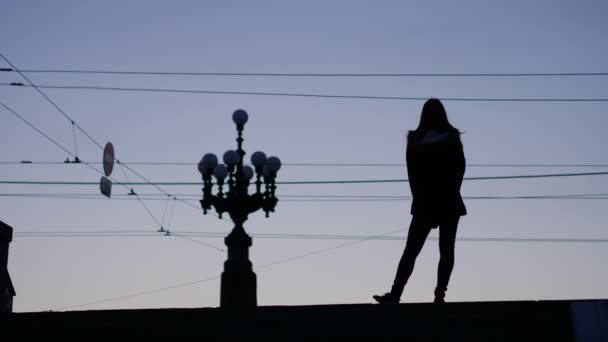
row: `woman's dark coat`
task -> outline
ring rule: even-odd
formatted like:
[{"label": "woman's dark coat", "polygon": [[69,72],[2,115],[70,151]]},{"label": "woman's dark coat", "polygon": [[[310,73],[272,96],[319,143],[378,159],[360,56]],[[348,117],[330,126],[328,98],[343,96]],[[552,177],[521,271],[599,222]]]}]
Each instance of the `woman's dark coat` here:
[{"label": "woman's dark coat", "polygon": [[411,215],[425,217],[434,223],[438,223],[445,218],[461,216],[466,215],[467,212],[460,193],[460,189],[465,171],[465,158],[459,132],[438,134],[434,139],[428,139],[421,137],[415,131],[409,133],[406,155],[409,183],[413,198],[411,209]]}]

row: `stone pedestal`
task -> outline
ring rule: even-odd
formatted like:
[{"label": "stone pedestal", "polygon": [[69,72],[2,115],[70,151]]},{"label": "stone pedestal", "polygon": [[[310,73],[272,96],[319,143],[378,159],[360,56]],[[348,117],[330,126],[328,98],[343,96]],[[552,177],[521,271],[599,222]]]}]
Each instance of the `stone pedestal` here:
[{"label": "stone pedestal", "polygon": [[252,240],[243,229],[242,225],[238,225],[233,230],[225,239],[225,243],[228,248],[228,258],[224,264],[224,271],[221,276],[221,284],[220,307],[228,309],[242,309],[257,307],[257,284],[256,275],[252,269],[252,264],[249,260],[248,250],[252,244]]}]

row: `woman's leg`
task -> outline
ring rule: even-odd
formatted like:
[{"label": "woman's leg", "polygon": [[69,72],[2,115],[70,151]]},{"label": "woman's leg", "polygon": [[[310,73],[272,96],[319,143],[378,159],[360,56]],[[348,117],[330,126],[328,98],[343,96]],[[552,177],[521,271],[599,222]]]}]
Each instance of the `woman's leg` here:
[{"label": "woman's leg", "polygon": [[439,242],[440,258],[438,268],[437,286],[435,290],[435,300],[442,302],[444,298],[453,268],[454,264],[454,257],[455,241],[459,217],[448,219],[440,224],[439,233]]},{"label": "woman's leg", "polygon": [[415,261],[422,248],[427,237],[431,229],[431,225],[425,220],[419,217],[413,216],[409,229],[406,245],[398,266],[396,274],[391,291],[391,294],[394,298],[399,299],[409,278],[413,271]]}]

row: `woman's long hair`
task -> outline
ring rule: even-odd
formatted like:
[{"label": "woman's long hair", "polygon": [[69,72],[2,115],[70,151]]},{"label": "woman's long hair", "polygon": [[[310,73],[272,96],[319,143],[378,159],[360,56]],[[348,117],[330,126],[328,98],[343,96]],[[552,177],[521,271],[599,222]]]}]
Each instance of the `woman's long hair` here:
[{"label": "woman's long hair", "polygon": [[431,98],[425,102],[421,113],[419,125],[416,130],[410,131],[409,138],[414,139],[422,138],[427,131],[431,130],[435,130],[441,133],[449,133],[458,136],[460,135],[460,131],[450,124],[449,120],[448,120],[446,111],[440,100],[436,98]]}]

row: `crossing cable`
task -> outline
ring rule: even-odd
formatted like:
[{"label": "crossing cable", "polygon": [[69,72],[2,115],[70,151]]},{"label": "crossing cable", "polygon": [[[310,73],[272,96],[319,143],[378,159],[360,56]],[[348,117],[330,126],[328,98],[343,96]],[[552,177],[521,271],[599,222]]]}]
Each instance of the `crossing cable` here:
[{"label": "crossing cable", "polygon": [[[155,71],[128,71],[106,70],[61,69],[21,69],[21,72],[28,73],[53,73],[76,74],[98,74],[121,75],[145,75],[168,76],[232,76],[255,77],[561,77],[584,76],[608,76],[608,72],[574,72],[568,73],[564,72],[548,73],[257,73],[235,72],[177,72]],[[2,68],[0,71],[9,72],[16,71],[8,68]]]},{"label": "crossing cable", "polygon": [[[98,304],[115,301],[132,298],[138,296],[165,291],[166,290],[203,283],[220,278],[222,276],[218,275],[217,276],[209,277],[198,280],[178,284],[161,288],[143,291],[116,297],[112,297],[85,303],[60,307],[55,311],[62,311],[67,309]],[[371,240],[375,238],[379,238],[400,232],[406,230],[404,229],[397,230],[375,236],[367,237],[353,241],[336,245],[308,253],[297,256],[275,261],[253,268],[254,269],[258,269],[267,268],[276,265],[293,261],[315,255],[324,253],[356,244]]]},{"label": "crossing cable", "polygon": [[[133,237],[161,237],[149,231],[140,230],[130,231],[104,230],[106,231],[23,231],[15,232],[13,236],[24,238],[95,238],[108,237],[112,238]],[[391,236],[377,237],[369,235],[347,235],[325,234],[298,234],[276,233],[249,233],[251,237],[257,239],[275,239],[298,240],[348,240],[373,239],[377,241],[402,241],[407,240],[407,236]],[[542,238],[528,237],[524,238],[518,237],[459,237],[455,240],[463,242],[518,242],[541,243],[608,243],[608,238]],[[186,237],[194,237],[225,238],[226,232],[208,232],[186,231],[179,231],[178,233]],[[440,238],[433,236],[429,236],[428,239],[437,241]]]},{"label": "crossing cable", "polygon": [[[170,231],[170,227],[175,206],[175,202],[177,199],[174,195],[173,198],[169,220],[166,231],[163,226],[164,220],[164,212],[163,215],[163,223],[161,223],[153,216],[151,212],[145,204],[140,198],[138,193],[131,190],[134,194],[137,199],[153,218],[159,227],[158,233],[165,233],[165,236],[176,236],[183,239],[205,246],[216,250],[222,252],[226,250],[211,244],[187,237]],[[122,167],[124,165],[119,163],[120,168],[123,172],[129,182],[129,178],[128,176]],[[165,194],[168,196],[168,200],[171,198],[169,194]],[[198,210],[198,206],[194,208]],[[165,206],[165,211],[167,209]]]},{"label": "crossing cable", "polygon": [[[321,98],[350,99],[387,100],[414,101],[423,101],[428,100],[428,97],[381,96],[367,95],[342,95],[336,94],[302,93],[266,92],[236,91],[227,91],[207,90],[164,88],[113,87],[74,85],[39,85],[35,88],[73,90],[88,90],[111,91],[138,92],[171,93],[200,94],[231,95],[273,96],[290,97]],[[441,97],[441,101],[478,102],[608,102],[608,98],[469,98]],[[0,83],[0,86],[32,87],[32,85],[17,83]]]},{"label": "crossing cable", "polygon": [[[76,155],[68,150],[62,145],[48,135],[11,108],[6,105],[0,100],[0,105],[4,108],[9,112],[21,120],[48,140],[72,157],[76,158]],[[137,197],[143,207],[158,225],[158,221],[156,218],[142,200]],[[87,162],[81,160],[81,163],[85,165],[94,171],[101,174],[103,177],[104,173],[91,165]],[[128,191],[133,189],[129,187],[128,188],[127,183],[123,183],[116,180],[111,177],[108,177],[115,183],[124,186]],[[195,208],[199,210],[195,205],[183,201],[190,206]],[[212,248],[222,251],[224,251],[223,249],[213,246]],[[207,245],[199,241],[198,243],[202,245]]]},{"label": "crossing cable", "polygon": [[[491,176],[469,177],[465,177],[462,179],[466,181],[489,180],[523,179],[544,178],[575,177],[588,176],[608,175],[608,171],[604,172],[588,172],[574,173],[540,174],[514,175]],[[288,181],[276,182],[276,184],[287,185],[314,185],[337,184],[358,184],[381,183],[408,183],[409,179],[368,179],[366,180],[333,180],[311,181]],[[86,185],[96,185],[99,183],[84,181],[33,181],[11,180],[0,180],[0,184],[40,185],[69,185],[73,186]],[[123,183],[126,185],[149,185],[157,187],[160,185],[169,186],[200,186],[201,182],[152,182],[148,180],[145,182],[133,182]]]},{"label": "crossing cable", "polygon": [[164,291],[177,288],[188,286],[209,281],[220,278],[222,276],[218,275],[218,276],[211,277],[193,281],[169,286],[161,288],[148,290],[129,294],[121,296],[116,297],[112,297],[94,301],[79,304],[64,306],[52,311],[63,311],[68,309],[99,304],[121,300],[129,299],[135,297]]},{"label": "crossing cable", "polygon": [[[52,143],[71,156],[75,156],[72,152],[68,150],[63,146],[44,132],[31,123],[18,113],[11,108],[6,105],[1,101],[0,102],[0,106],[1,106],[6,110],[25,123],[31,128],[33,129]],[[89,163],[85,163],[86,166]]]},{"label": "crossing cable", "polygon": [[[587,193],[583,194],[569,194],[547,195],[524,195],[502,196],[463,196],[464,199],[562,199],[574,199],[578,198],[583,199],[587,199],[608,198],[608,193]],[[412,196],[394,195],[305,195],[281,194],[280,198],[295,199],[362,199],[385,200],[411,200]],[[0,193],[0,197],[31,197],[67,199],[75,198],[80,199],[103,199],[100,194],[88,193]],[[159,197],[165,195],[154,193],[149,194],[138,194],[141,196],[145,196],[147,200],[151,200],[166,201],[165,206],[162,222],[164,226],[166,212],[169,206],[170,198],[164,199]],[[115,199],[132,199],[131,193],[125,195],[116,194],[112,197]],[[200,198],[201,194],[181,194],[178,196],[187,197],[191,200]]]},{"label": "crossing cable", "polygon": [[[608,175],[608,172],[586,172],[582,173],[571,173],[549,174],[514,175],[512,176],[494,176],[472,177],[464,177],[463,180],[493,180],[516,179],[539,178],[567,177],[582,176]],[[277,182],[277,184],[290,185],[321,184],[340,184],[385,183],[398,183],[409,182],[409,179],[381,179],[379,180],[341,180],[319,181],[297,181]]]},{"label": "crossing cable", "polygon": [[[21,85],[32,87],[39,93],[61,113],[65,117],[70,121],[72,125],[77,127],[96,145],[102,150],[105,149],[97,141],[82,128],[64,111],[43,92],[39,88],[45,88],[45,86],[37,86],[6,57],[0,53],[0,57],[6,61],[11,67],[15,71],[27,81],[29,85]],[[153,184],[152,182],[142,175],[126,165],[124,166],[143,180],[152,185],[162,192],[169,196],[171,195],[157,185]],[[183,203],[196,209],[198,209],[198,207],[186,201],[178,199]],[[146,210],[150,213],[149,209],[140,201]],[[153,216],[152,216],[157,223],[159,221]],[[121,163],[118,159],[116,163]],[[13,83],[8,85],[14,85]]]},{"label": "crossing cable", "polygon": [[[571,167],[584,168],[588,167],[593,168],[607,168],[608,164],[604,163],[585,164],[567,163],[538,163],[534,164],[514,163],[509,164],[501,163],[468,163],[466,167],[512,167],[555,168],[562,168]],[[407,167],[406,163],[282,163],[282,166],[322,167]],[[0,161],[0,165],[69,165],[62,161],[41,161],[24,160],[20,161]],[[169,166],[194,166],[198,163],[190,162],[157,162],[135,161],[129,161],[128,165]],[[104,164],[101,162],[88,162],[93,165],[99,165]]]},{"label": "crossing cable", "polygon": [[[43,92],[39,89],[40,87],[36,85],[22,72],[6,57],[0,52],[0,57],[6,61],[11,67],[15,71],[25,79],[29,84],[29,86],[35,89],[65,117],[82,132],[97,146],[103,151],[104,147],[99,143],[81,127],[64,111]],[[145,177],[140,174],[136,172],[132,169],[125,165],[126,168],[135,173],[139,177],[148,182]],[[162,192],[168,195],[168,193],[157,186],[158,189]],[[118,159],[116,163],[120,163]]]},{"label": "crossing cable", "polygon": [[56,109],[60,113],[74,126],[76,127],[96,145],[103,151],[103,147],[79,125],[63,110],[51,99],[35,84],[9,60],[4,54],[0,53],[0,56],[6,63],[10,65],[13,70],[19,74],[22,78],[26,80],[29,84],[24,86],[32,87]]},{"label": "crossing cable", "polygon": [[[155,183],[151,181],[147,178],[127,165],[117,160],[117,164],[118,163],[122,165],[141,179],[145,181],[145,183],[141,183],[141,185],[150,185],[154,187],[164,194],[171,197],[174,197],[174,199],[191,207],[192,207],[197,210],[201,209],[197,206],[189,202],[177,197],[172,195],[163,189],[159,186],[159,183]],[[201,183],[196,183],[196,185],[201,185]],[[211,214],[216,215],[216,214],[212,212]]]},{"label": "crossing cable", "polygon": [[[133,196],[134,195],[138,201],[160,228],[158,229],[162,229],[162,225],[156,217],[140,197],[137,191],[136,193],[133,188],[131,188],[129,194]],[[121,166],[122,165],[118,164],[120,169],[125,177],[125,178],[127,182],[131,182],[130,179],[127,174]]]},{"label": "crossing cable", "polygon": [[[74,125],[83,133],[97,146],[103,151],[104,149],[99,142],[98,142],[81,127],[64,111],[43,92],[40,87],[35,84],[16,67],[7,57],[0,53],[0,57],[6,61],[6,63],[10,65],[12,69],[25,79],[29,84],[24,86],[34,87],[38,93],[39,93],[50,103],[67,119]],[[136,172],[131,168],[123,164],[126,168],[148,183],[152,184],[147,178],[143,177],[140,173]],[[198,210],[200,210],[198,207],[192,204],[185,201],[179,201],[183,203]],[[169,195],[168,193],[156,185],[153,185],[158,189],[165,194]],[[117,164],[121,161],[116,160]]]},{"label": "crossing cable", "polygon": [[[297,256],[279,260],[256,267],[253,269],[260,269],[269,267],[324,253],[367,241],[372,240],[379,240],[399,232],[407,230],[404,228],[379,235],[371,236],[347,237],[355,240]],[[57,311],[73,308],[93,305],[132,298],[138,296],[155,293],[177,288],[203,283],[220,278],[220,275],[160,288],[143,291],[116,297],[111,297],[95,301],[79,304],[60,307]],[[457,240],[466,241],[473,241],[477,242],[481,241],[502,242],[553,242],[557,243],[566,242],[571,242],[586,243],[591,242],[608,243],[608,239],[562,239],[540,238],[457,238]],[[427,237],[432,240],[438,240],[438,237]],[[258,238],[264,236],[252,234],[252,236]],[[408,237],[398,238],[400,240],[404,240]]]},{"label": "crossing cable", "polygon": [[[189,241],[208,247],[216,250],[220,252],[226,252],[226,250],[207,243],[199,240],[193,239],[187,236],[171,231],[169,236],[176,236]],[[197,236],[201,236],[199,235],[194,235]]]},{"label": "crossing cable", "polygon": [[[411,201],[412,198],[407,196],[390,198],[363,197],[343,198],[324,198],[321,196],[310,196],[310,198],[289,198],[289,196],[281,196],[287,199],[281,199],[281,202],[309,202],[313,203],[322,202],[396,202]],[[608,199],[608,195],[598,196],[579,196],[574,195],[570,196],[462,196],[466,200],[604,200]],[[82,195],[41,194],[18,194],[0,194],[0,197],[33,198],[46,199],[81,200],[107,200],[99,195],[92,196]],[[164,199],[156,197],[146,197],[142,200],[151,201],[164,201]],[[112,200],[117,201],[131,201],[135,199],[129,197],[119,197]],[[188,199],[185,201],[198,202],[198,199]],[[160,232],[166,232],[163,228]]]},{"label": "crossing cable", "polygon": [[[196,205],[186,200],[177,197],[170,194],[159,186],[158,187],[158,183],[154,183],[144,176],[127,165],[126,164],[122,164],[117,159],[117,163],[119,163],[132,172],[147,183],[142,184],[147,184],[153,186],[166,195],[172,197],[176,200],[182,203],[195,209],[200,211],[200,208]],[[225,221],[230,222],[230,220],[226,218],[220,218],[219,215],[211,211],[210,214],[221,219]],[[222,248],[214,247],[216,250],[225,251]],[[200,183],[196,183],[196,185],[201,185]]]},{"label": "crossing cable", "polygon": [[[36,126],[26,119],[21,115],[11,108],[9,107],[0,100],[0,105],[10,113],[25,123],[44,137],[56,146],[58,147],[72,157],[76,158],[76,155],[70,151]],[[80,162],[96,172],[103,175],[103,173],[94,167],[89,163],[85,161]],[[125,184],[113,179],[112,180],[116,183],[123,186],[127,189],[131,189]],[[91,182],[91,184],[99,184],[97,183]]]},{"label": "crossing cable", "polygon": [[[75,154],[68,150],[47,134],[41,130],[18,113],[0,101],[0,105],[9,112],[21,120],[44,137],[72,157],[77,158]],[[100,171],[96,168],[91,165],[87,162],[81,160],[80,162],[96,172],[101,174],[103,177],[104,173]],[[147,212],[152,217],[154,221],[158,223],[158,221],[150,211],[148,207],[144,203],[140,201]],[[114,182],[130,190],[130,188],[124,183],[119,182],[109,177]]]},{"label": "crossing cable", "polygon": [[78,162],[80,161],[78,157],[78,147],[76,133],[75,123],[72,121],[71,125],[72,129],[74,145],[75,153],[75,158],[74,162]]},{"label": "crossing cable", "polygon": [[[41,130],[18,113],[11,108],[7,106],[2,102],[0,100],[0,105],[9,112],[21,120],[48,140],[61,149],[65,152],[72,156],[76,159],[77,157],[76,155],[68,150],[63,146],[53,139],[47,134]],[[144,208],[156,223],[158,221],[147,206],[140,199],[140,202]],[[104,175],[102,172],[85,161],[79,161],[88,167],[98,173]],[[111,179],[116,183],[123,186],[129,190],[130,188],[123,183],[117,181],[109,177]]]},{"label": "crossing cable", "polygon": [[[158,183],[154,183],[144,176],[127,165],[117,160],[118,164],[122,165],[147,183],[141,183],[143,184],[151,185],[167,196],[172,197],[176,200],[189,206],[197,210],[201,210],[199,207],[187,201],[172,195],[160,187]],[[211,214],[219,218],[219,216],[215,213],[211,212]],[[224,220],[229,222],[228,218],[221,218]],[[215,249],[223,251],[223,249],[215,247]],[[198,182],[197,185],[201,185]]]},{"label": "crossing cable", "polygon": [[161,220],[163,228],[164,227],[166,214],[169,205],[170,199],[170,198],[171,197],[167,196],[163,212],[162,221]]},{"label": "crossing cable", "polygon": [[175,208],[175,203],[176,199],[177,198],[173,197],[173,201],[171,201],[172,205],[170,210],[169,219],[168,217],[167,229],[170,229],[174,212]]}]

